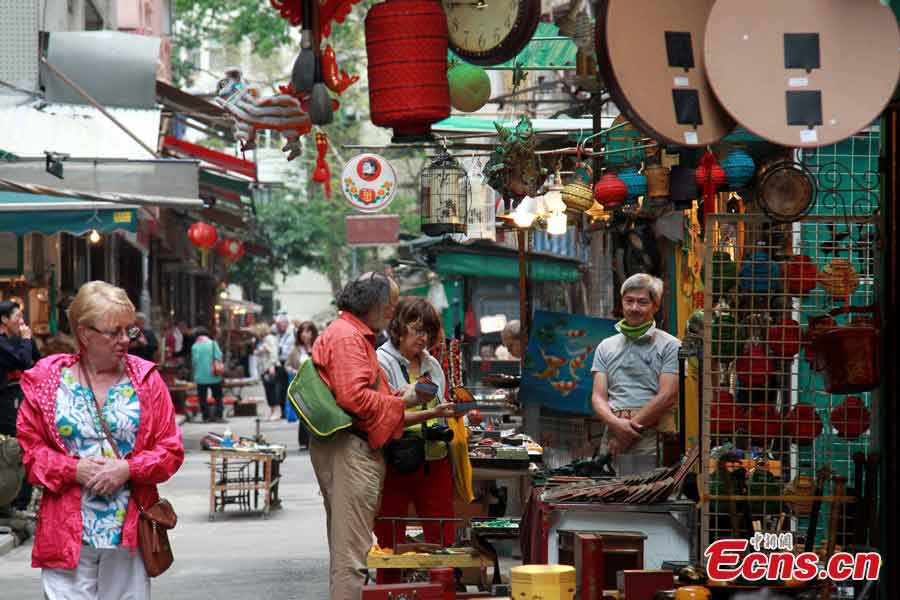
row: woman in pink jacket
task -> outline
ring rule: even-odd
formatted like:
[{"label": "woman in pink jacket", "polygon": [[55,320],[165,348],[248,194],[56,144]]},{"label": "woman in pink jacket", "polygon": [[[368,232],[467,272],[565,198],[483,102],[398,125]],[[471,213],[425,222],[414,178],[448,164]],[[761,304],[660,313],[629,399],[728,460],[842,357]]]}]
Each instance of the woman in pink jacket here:
[{"label": "woman in pink jacket", "polygon": [[[86,599],[126,598],[138,600],[150,598],[150,586],[137,545],[138,504],[149,507],[159,498],[156,485],[169,479],[183,463],[184,451],[168,390],[154,364],[126,353],[133,330],[135,308],[123,290],[99,280],[82,285],[67,314],[80,349],[78,354],[56,354],[43,359],[23,375],[21,385],[25,399],[19,411],[17,428],[29,481],[44,488],[32,556],[32,566],[42,568],[42,589],[46,599]],[[121,459],[117,459],[100,420],[105,420]]]}]

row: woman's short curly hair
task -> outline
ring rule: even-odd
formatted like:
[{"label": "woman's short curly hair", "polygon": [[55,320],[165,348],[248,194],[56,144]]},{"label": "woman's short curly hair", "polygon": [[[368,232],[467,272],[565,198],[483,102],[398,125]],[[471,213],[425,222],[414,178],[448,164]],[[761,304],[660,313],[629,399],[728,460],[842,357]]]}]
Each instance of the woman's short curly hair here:
[{"label": "woman's short curly hair", "polygon": [[346,284],[337,297],[337,308],[341,311],[345,311],[358,317],[366,317],[372,310],[381,306],[385,306],[390,302],[391,280],[385,275],[375,272],[367,272]]},{"label": "woman's short curly hair", "polygon": [[420,297],[406,296],[401,298],[395,310],[394,316],[388,327],[388,334],[393,345],[397,347],[402,337],[406,335],[409,327],[414,326],[425,331],[428,337],[426,347],[430,348],[437,342],[441,329],[440,317],[433,305],[425,299]]}]

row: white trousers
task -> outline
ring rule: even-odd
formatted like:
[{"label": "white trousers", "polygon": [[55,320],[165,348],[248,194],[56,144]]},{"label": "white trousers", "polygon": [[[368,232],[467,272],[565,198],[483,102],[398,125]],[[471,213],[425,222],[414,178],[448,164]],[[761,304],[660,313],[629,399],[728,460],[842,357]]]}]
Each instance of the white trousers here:
[{"label": "white trousers", "polygon": [[73,570],[43,568],[42,573],[42,587],[45,600],[150,600],[150,580],[146,573],[139,550],[133,553],[127,548],[98,549],[82,545],[78,566]]}]

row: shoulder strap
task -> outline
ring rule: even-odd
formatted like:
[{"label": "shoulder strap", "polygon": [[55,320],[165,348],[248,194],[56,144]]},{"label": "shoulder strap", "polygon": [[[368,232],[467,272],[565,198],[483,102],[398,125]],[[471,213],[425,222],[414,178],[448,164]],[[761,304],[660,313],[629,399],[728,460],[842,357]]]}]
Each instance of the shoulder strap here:
[{"label": "shoulder strap", "polygon": [[93,388],[89,373],[87,368],[83,368],[81,369],[91,394],[98,417],[98,419],[104,431],[105,435],[115,454],[117,459],[121,459],[122,457],[113,438],[110,430],[103,416],[99,402]]}]

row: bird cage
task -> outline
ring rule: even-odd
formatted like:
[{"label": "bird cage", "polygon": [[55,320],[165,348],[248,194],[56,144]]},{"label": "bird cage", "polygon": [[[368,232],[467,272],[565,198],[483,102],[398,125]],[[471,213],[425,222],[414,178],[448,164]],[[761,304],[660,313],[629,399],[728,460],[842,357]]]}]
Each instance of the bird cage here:
[{"label": "bird cage", "polygon": [[466,218],[471,192],[468,175],[456,159],[445,152],[421,172],[419,179],[421,229],[426,235],[433,236],[452,233],[466,233]]}]

